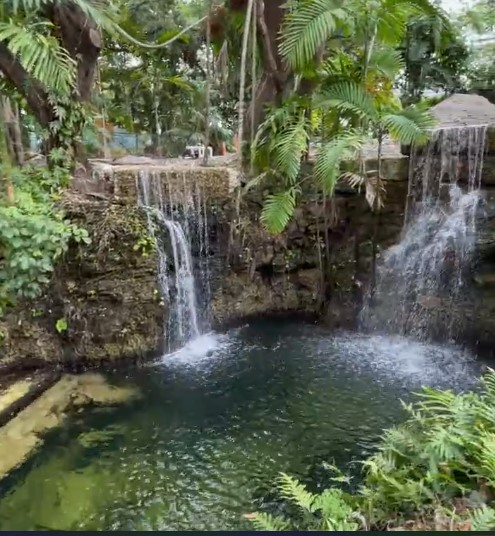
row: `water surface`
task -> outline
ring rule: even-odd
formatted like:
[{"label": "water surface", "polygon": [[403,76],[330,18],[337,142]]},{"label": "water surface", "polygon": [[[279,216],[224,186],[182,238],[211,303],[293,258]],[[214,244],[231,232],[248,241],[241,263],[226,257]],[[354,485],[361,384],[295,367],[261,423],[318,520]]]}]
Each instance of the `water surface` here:
[{"label": "water surface", "polygon": [[352,463],[370,453],[383,428],[404,418],[398,399],[408,399],[410,391],[428,385],[461,389],[472,386],[480,365],[458,348],[421,344],[403,338],[342,333],[331,336],[315,326],[293,322],[261,322],[221,335],[207,334],[154,365],[109,374],[110,381],[139,387],[144,397],[128,406],[87,409],[70,419],[64,428],[51,432],[45,444],[27,464],[0,485],[0,530],[58,529],[63,530],[223,530],[249,528],[241,516],[273,498],[273,482],[280,471],[290,472],[316,487],[327,482],[323,462],[334,460],[340,467],[356,471]]}]

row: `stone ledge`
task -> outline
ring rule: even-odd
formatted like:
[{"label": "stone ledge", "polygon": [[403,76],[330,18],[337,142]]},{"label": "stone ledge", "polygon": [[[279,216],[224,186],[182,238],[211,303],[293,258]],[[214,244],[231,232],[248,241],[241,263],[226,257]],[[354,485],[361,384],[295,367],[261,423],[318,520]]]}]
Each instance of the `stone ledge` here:
[{"label": "stone ledge", "polygon": [[204,199],[211,201],[220,201],[231,199],[233,191],[240,185],[239,176],[235,170],[227,167],[194,167],[185,165],[171,166],[148,166],[131,165],[114,167],[113,172],[114,196],[127,203],[138,204],[137,178],[140,173],[147,173],[155,176],[159,176],[165,186],[171,187],[170,189],[184,190],[184,185],[188,186],[193,193],[198,185]]}]

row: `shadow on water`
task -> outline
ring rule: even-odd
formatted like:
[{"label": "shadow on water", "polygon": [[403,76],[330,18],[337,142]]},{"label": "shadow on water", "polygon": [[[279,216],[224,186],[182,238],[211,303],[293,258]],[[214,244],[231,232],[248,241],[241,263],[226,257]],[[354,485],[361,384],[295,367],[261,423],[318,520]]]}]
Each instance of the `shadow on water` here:
[{"label": "shadow on water", "polygon": [[294,474],[315,487],[328,482],[322,463],[329,460],[346,469],[355,461],[369,454],[384,428],[404,418],[398,400],[424,385],[462,389],[472,386],[481,365],[458,348],[417,343],[398,337],[367,336],[351,333],[329,335],[317,327],[297,322],[270,322],[265,320],[222,334],[206,334],[150,366],[107,374],[112,382],[137,386],[144,396],[130,405],[113,408],[92,408],[73,416],[65,427],[50,433],[42,449],[22,468],[0,485],[0,528],[5,530],[37,528],[103,530],[229,530],[247,528],[241,516],[265,501],[274,501],[273,482],[280,470]]}]

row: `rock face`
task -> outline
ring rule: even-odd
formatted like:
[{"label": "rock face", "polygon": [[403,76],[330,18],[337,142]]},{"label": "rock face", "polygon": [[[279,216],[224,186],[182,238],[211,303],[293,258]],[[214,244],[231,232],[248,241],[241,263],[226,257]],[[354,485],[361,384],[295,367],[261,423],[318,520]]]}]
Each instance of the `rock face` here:
[{"label": "rock face", "polygon": [[7,366],[12,363],[16,368],[38,366],[49,363],[83,364],[134,356],[141,357],[160,348],[163,332],[163,320],[167,310],[159,293],[156,281],[156,253],[147,233],[146,223],[138,208],[101,201],[81,201],[68,204],[68,216],[77,221],[89,231],[92,242],[89,246],[73,246],[58,267],[46,295],[35,302],[21,303],[0,322],[0,329],[3,335],[0,345],[0,365]]},{"label": "rock face", "polygon": [[214,295],[212,307],[215,321],[220,324],[259,314],[290,313],[303,313],[322,316],[334,327],[349,327],[355,324],[356,315],[361,303],[362,292],[372,276],[374,256],[379,256],[381,250],[396,242],[402,228],[407,194],[408,167],[406,158],[398,157],[384,160],[384,175],[388,178],[386,207],[376,216],[372,213],[362,192],[347,188],[338,189],[333,200],[324,202],[307,191],[286,232],[279,236],[273,236],[264,231],[258,220],[265,192],[255,191],[246,195],[241,206],[241,219],[235,230],[230,250],[228,269],[222,284]]},{"label": "rock face", "polygon": [[[36,301],[20,303],[0,321],[0,370],[17,369],[58,365],[78,367],[129,358],[140,359],[162,351],[167,334],[164,329],[168,313],[168,304],[163,300],[157,280],[158,259],[154,241],[149,234],[145,216],[137,201],[137,173],[143,170],[142,166],[131,166],[127,164],[115,168],[113,174],[105,174],[102,180],[111,183],[104,200],[99,196],[70,195],[63,202],[67,216],[88,230],[91,240],[90,246],[73,245],[58,266],[50,286],[43,297]],[[194,170],[189,166],[185,168],[159,168],[152,171],[163,175],[163,180],[172,181],[182,184],[186,181],[200,181],[209,198],[210,218],[216,221],[217,206],[231,207],[219,212],[225,215],[220,226],[212,225],[212,263],[218,275],[224,273],[228,241],[228,223],[225,219],[235,204],[232,191],[236,184],[234,172],[227,168],[198,168]],[[218,284],[222,278],[216,277]]]},{"label": "rock face", "polygon": [[[217,326],[241,321],[249,316],[289,313],[317,315],[333,327],[354,327],[365,290],[373,280],[376,265],[383,251],[398,240],[402,229],[408,192],[408,159],[397,150],[386,157],[382,166],[386,187],[385,207],[377,214],[372,213],[363,193],[341,185],[332,200],[324,202],[309,190],[305,193],[287,230],[280,236],[269,235],[260,225],[259,216],[265,192],[253,189],[239,201],[236,191],[237,178],[231,169],[219,167],[204,168],[190,166],[176,168],[153,166],[153,171],[165,180],[180,183],[199,181],[207,193],[212,323]],[[157,252],[148,231],[144,214],[137,206],[137,173],[144,171],[141,165],[124,163],[100,175],[107,185],[105,199],[97,196],[77,196],[65,203],[68,215],[89,231],[92,241],[90,246],[73,246],[59,265],[45,296],[35,302],[21,303],[0,321],[0,369],[61,365],[79,366],[128,358],[141,359],[163,349],[168,308],[157,284]],[[463,315],[467,319],[459,339],[484,348],[493,344],[495,324],[495,190],[494,153],[489,151],[485,164],[483,179],[487,216],[480,221],[476,264],[473,268],[471,299],[451,314]]]},{"label": "rock face", "polygon": [[472,276],[470,284],[470,299],[464,303],[460,303],[456,314],[463,318],[464,330],[458,335],[460,341],[466,342],[491,356],[495,356],[495,225],[495,191],[491,185],[484,188],[485,205],[484,210],[485,214],[478,223],[476,262],[473,267]]}]

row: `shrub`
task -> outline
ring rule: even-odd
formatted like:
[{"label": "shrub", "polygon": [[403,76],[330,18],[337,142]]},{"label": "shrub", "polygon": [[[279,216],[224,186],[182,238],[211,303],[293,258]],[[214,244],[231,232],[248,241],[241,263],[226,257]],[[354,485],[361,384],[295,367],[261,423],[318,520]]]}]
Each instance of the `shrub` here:
[{"label": "shrub", "polygon": [[67,173],[59,170],[32,169],[16,170],[12,176],[12,184],[14,188],[14,203],[9,199],[0,199],[0,315],[4,312],[6,307],[20,297],[33,298],[40,294],[44,284],[48,283],[56,260],[67,250],[70,239],[82,242],[89,242],[87,232],[66,220],[61,211],[56,208],[55,202],[58,196],[59,189],[67,179]]}]

